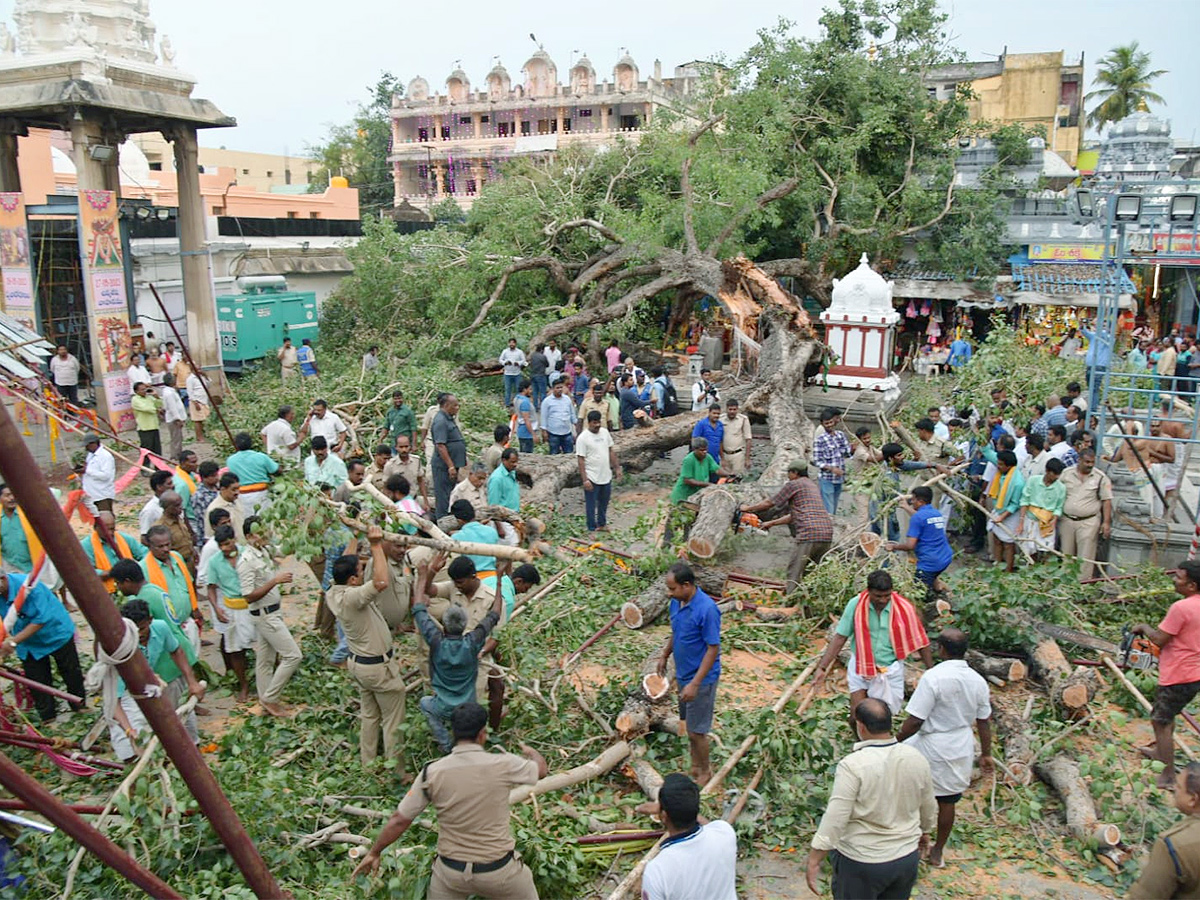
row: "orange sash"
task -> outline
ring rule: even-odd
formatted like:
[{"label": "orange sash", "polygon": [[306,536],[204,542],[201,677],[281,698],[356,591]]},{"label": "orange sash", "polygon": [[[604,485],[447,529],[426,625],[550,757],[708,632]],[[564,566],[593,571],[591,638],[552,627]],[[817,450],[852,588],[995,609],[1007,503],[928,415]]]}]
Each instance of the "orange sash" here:
[{"label": "orange sash", "polygon": [[[95,568],[99,570],[111,570],[112,564],[107,553],[104,542],[100,540],[97,532],[93,529],[90,538],[93,551],[94,563]],[[121,532],[114,532],[119,558],[124,559],[132,559],[133,555],[127,542]],[[102,579],[106,589],[110,594],[114,594],[116,590],[115,580],[110,577],[106,577]]]},{"label": "orange sash", "polygon": [[176,467],[174,474],[185,482],[188,486],[191,493],[194,494],[198,488],[194,478],[180,467]]},{"label": "orange sash", "polygon": [[[37,569],[41,567],[41,562],[45,555],[41,542],[32,527],[24,512],[18,507],[16,511],[27,543],[33,568]],[[0,556],[3,556],[3,548],[0,546]]]},{"label": "orange sash", "polygon": [[[151,554],[147,554],[145,561],[148,579],[153,584],[160,588],[165,594],[170,595],[165,573],[156,557]],[[180,554],[176,551],[170,551],[172,556],[178,565],[183,575],[188,588],[192,611],[198,610],[197,597],[192,577]]]}]

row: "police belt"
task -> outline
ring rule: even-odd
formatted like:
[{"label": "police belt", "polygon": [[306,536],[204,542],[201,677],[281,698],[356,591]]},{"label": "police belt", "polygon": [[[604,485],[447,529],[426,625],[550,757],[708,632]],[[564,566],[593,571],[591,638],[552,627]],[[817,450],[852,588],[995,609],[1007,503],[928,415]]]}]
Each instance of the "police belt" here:
[{"label": "police belt", "polygon": [[733,455],[743,453],[746,447],[741,448],[729,450],[723,449],[722,452],[725,455]]},{"label": "police belt", "polygon": [[278,611],[282,607],[278,603],[267,607],[249,610],[251,615],[257,617],[261,615],[268,615]]},{"label": "police belt", "polygon": [[351,659],[356,663],[362,665],[374,665],[384,663],[392,659],[395,653],[394,648],[385,655],[367,656],[351,655]]},{"label": "police belt", "polygon": [[496,871],[505,867],[514,858],[514,852],[510,851],[500,858],[491,862],[481,863],[475,863],[465,862],[439,855],[439,859],[450,869],[460,872],[464,872],[468,866],[471,866],[472,874],[481,874]]},{"label": "police belt", "polygon": [[1068,519],[1074,521],[1086,521],[1099,515],[1099,512],[1090,514],[1085,516],[1073,516],[1064,512],[1063,515]]}]

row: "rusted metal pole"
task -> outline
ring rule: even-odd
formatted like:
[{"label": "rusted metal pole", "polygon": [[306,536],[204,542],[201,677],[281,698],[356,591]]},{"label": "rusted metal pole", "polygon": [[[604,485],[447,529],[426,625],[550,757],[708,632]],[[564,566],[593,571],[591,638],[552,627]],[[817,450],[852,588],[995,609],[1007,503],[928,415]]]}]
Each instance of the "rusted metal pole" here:
[{"label": "rusted metal pole", "polygon": [[0,784],[35,811],[43,816],[112,869],[154,898],[169,898],[173,900],[183,900],[182,896],[127,854],[28,774],[4,754],[0,754]]},{"label": "rusted metal pole", "polygon": [[[9,486],[104,650],[111,655],[116,654],[125,634],[124,623],[58,505],[43,474],[25,444],[6,407],[0,403],[0,476]],[[173,707],[160,696],[136,700],[215,832],[244,875],[247,883],[259,898],[289,897],[278,885],[206,763],[201,753],[189,738]],[[146,686],[158,683],[144,655],[137,653],[117,668],[134,698],[146,693]]]},{"label": "rusted metal pole", "polygon": [[[210,401],[214,398],[211,388],[211,381],[195,363],[185,343],[181,337],[153,282],[148,285],[164,317],[172,331],[186,360],[201,381],[209,395]],[[233,434],[222,414],[219,403],[210,403],[211,407],[217,416],[227,434],[231,445],[233,444]]]},{"label": "rusted metal pole", "polygon": [[6,668],[0,666],[0,678],[7,679],[36,691],[77,704],[82,704],[85,699],[63,691],[43,684]]},{"label": "rusted metal pole", "polygon": [[[7,798],[0,798],[0,810],[23,811],[37,811],[32,805],[22,800]],[[84,815],[98,815],[104,812],[104,806],[99,804],[65,804],[71,811]]]}]

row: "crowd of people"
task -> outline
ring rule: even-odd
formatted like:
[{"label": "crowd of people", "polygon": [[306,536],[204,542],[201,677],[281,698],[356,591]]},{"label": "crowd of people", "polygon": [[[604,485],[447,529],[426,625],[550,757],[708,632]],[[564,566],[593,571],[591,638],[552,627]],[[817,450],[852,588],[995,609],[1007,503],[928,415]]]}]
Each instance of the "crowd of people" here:
[{"label": "crowd of people", "polygon": [[[283,466],[295,466],[332,507],[349,513],[368,496],[393,508],[402,533],[444,531],[476,552],[452,555],[387,537],[379,526],[330,528],[322,556],[309,562],[338,642],[328,662],[344,667],[358,690],[360,761],[366,768],[382,757],[410,787],[355,873],[376,870],[382,853],[430,805],[440,817],[431,896],[537,897],[532,874],[520,859],[509,821],[509,790],[546,776],[547,760],[527,746],[517,755],[484,752],[487,737],[504,719],[504,683],[496,667],[497,637],[518,601],[542,580],[534,565],[512,566],[501,548],[519,543],[519,457],[545,442],[551,454],[576,455],[589,532],[607,530],[607,509],[620,464],[613,433],[679,411],[675,387],[663,371],[643,371],[615,343],[607,349],[607,377],[591,377],[579,349],[547,343],[526,357],[513,340],[501,355],[510,421],[495,426],[492,443],[471,454],[458,420],[458,398],[445,392],[419,415],[397,389],[379,422],[348,424],[327,400],[317,396],[301,418],[285,405],[257,434],[237,433],[229,457],[203,460],[182,445],[182,421],[193,420],[199,439],[210,401],[191,372],[185,398],[173,349],[151,353],[134,391],[140,445],[162,462],[164,425],[171,464],[155,471],[136,523],[116,518],[116,459],[97,434],[87,434],[79,481],[94,524],[80,543],[173,703],[206,695],[195,668],[209,627],[242,703],[255,694],[262,713],[287,720],[298,713],[283,697],[303,658],[283,611],[293,574],[274,553],[262,516]],[[868,428],[848,435],[836,410],[821,411],[811,461],[794,461],[781,488],[740,512],[764,514],[763,528],[788,525],[795,542],[786,577],[792,590],[831,548],[844,486],[870,467],[879,474],[862,512],[885,552],[913,553],[918,580],[933,594],[954,557],[949,538],[956,498],[971,500],[957,526],[971,548],[1013,570],[1018,547],[1034,561],[1051,552],[1081,557],[1085,579],[1104,561],[1099,542],[1112,531],[1112,484],[1095,461],[1131,464],[1135,450],[1160,477],[1177,465],[1169,406],[1142,437],[1131,417],[1098,442],[1078,383],[1040,404],[1010,399],[1000,387],[984,409],[930,408],[907,441],[875,447]],[[826,860],[835,898],[910,896],[923,860],[942,868],[958,802],[970,787],[974,764],[992,771],[989,684],[967,664],[968,636],[952,627],[928,636],[917,603],[897,592],[885,561],[846,604],[816,669],[814,691],[822,686],[843,648],[854,749],[837,765],[828,805],[811,843],[806,879],[816,893]],[[667,776],[651,809],[667,836],[643,877],[644,898],[735,897],[737,838],[728,824],[699,816],[701,787],[712,779],[710,740],[721,677],[721,609],[683,561],[666,573],[670,634],[655,663],[659,676],[674,672],[691,771]],[[6,612],[29,579],[24,605],[0,652],[19,656],[27,676],[49,686],[52,664],[72,695],[102,694],[113,749],[123,761],[138,757],[148,724],[104,653],[84,684],[71,614],[45,583],[30,580],[43,550],[10,491],[0,485],[0,612]],[[1141,751],[1166,765],[1160,779],[1188,819],[1159,840],[1133,896],[1164,896],[1179,847],[1200,847],[1200,766],[1173,769],[1173,721],[1200,690],[1200,564],[1183,563],[1175,580],[1181,598],[1159,624],[1133,628],[1162,648],[1153,742]],[[671,499],[680,503],[721,479],[746,473],[754,435],[736,400],[723,401],[706,368],[690,392],[697,420]],[[418,702],[431,740],[444,754],[414,776],[400,771],[407,692],[397,642],[405,631],[417,634],[428,691]],[[278,353],[285,377],[315,378],[316,353],[286,344]],[[918,660],[926,670],[906,702],[905,660]],[[54,697],[36,693],[36,712],[47,723],[58,714]],[[199,740],[196,705],[183,724]],[[379,365],[374,347],[363,359],[364,369]]]}]

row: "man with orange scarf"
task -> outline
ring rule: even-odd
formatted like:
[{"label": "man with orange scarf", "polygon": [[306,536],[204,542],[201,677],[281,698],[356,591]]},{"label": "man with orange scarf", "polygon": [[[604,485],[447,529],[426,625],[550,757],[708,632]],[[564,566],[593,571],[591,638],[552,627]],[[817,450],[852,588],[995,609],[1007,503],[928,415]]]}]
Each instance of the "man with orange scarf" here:
[{"label": "man with orange scarf", "polygon": [[847,667],[847,678],[850,695],[851,712],[867,695],[885,701],[895,715],[900,712],[904,696],[904,660],[918,651],[927,669],[934,666],[930,643],[914,604],[894,590],[891,576],[886,570],[877,570],[868,576],[866,589],[847,603],[836,629],[819,662],[814,683],[814,691],[822,686],[832,662],[849,640],[852,648]]},{"label": "man with orange scarf", "polygon": [[171,601],[175,623],[180,627],[195,652],[200,652],[200,626],[203,622],[203,615],[199,608],[194,583],[187,563],[178,552],[171,550],[171,532],[165,525],[155,524],[146,535],[149,552],[142,561],[141,566],[148,582],[163,591]]},{"label": "man with orange scarf", "polygon": [[82,549],[95,568],[97,576],[101,578],[109,594],[114,595],[117,590],[116,585],[110,574],[114,565],[121,559],[130,559],[140,562],[147,553],[146,547],[135,538],[117,529],[114,515],[108,511],[101,510],[96,516],[92,532],[81,540]]}]

